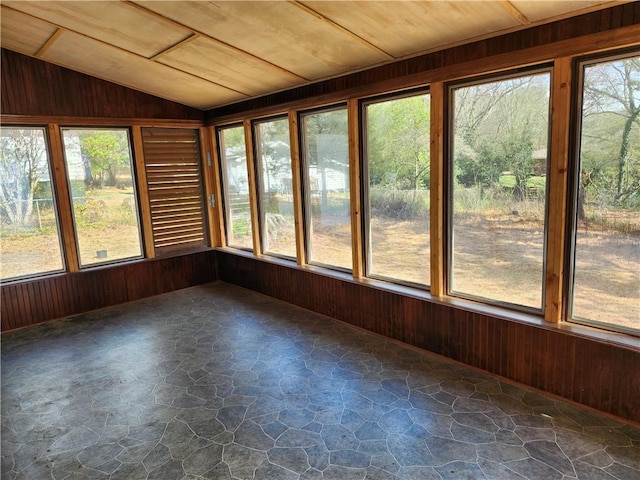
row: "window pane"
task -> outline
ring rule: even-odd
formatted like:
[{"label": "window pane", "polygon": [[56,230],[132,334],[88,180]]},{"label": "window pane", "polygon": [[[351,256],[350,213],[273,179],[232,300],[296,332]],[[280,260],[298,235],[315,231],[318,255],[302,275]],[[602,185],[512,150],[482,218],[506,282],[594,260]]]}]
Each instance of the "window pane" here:
[{"label": "window pane", "polygon": [[63,133],[64,151],[78,245],[80,265],[84,266],[142,256],[136,196],[132,171],[132,162],[128,131],[124,129],[64,129]]},{"label": "window pane", "polygon": [[352,269],[352,257],[350,211],[348,143],[347,109],[340,109],[302,116],[305,167],[307,230],[308,261],[348,269]]},{"label": "window pane", "polygon": [[550,73],[539,74],[456,88],[452,90],[454,120],[451,145],[453,162],[451,173],[452,202],[451,215],[450,291],[463,295],[541,309],[543,300],[542,295],[546,213],[546,184],[548,140]]},{"label": "window pane", "polygon": [[44,128],[23,128],[1,127],[0,132],[0,249],[1,254],[0,269],[0,278],[7,279],[63,270],[63,261],[61,251],[55,202],[52,191],[52,180],[47,151],[47,145]]},{"label": "window pane", "polygon": [[594,321],[614,326],[640,331],[640,113],[640,56],[584,66],[584,74],[579,182],[578,186],[572,309],[573,318]]},{"label": "window pane", "polygon": [[296,257],[296,244],[294,222],[292,186],[292,176],[288,119],[257,123],[256,129],[257,145],[257,160],[260,166],[260,210],[263,247],[264,252],[292,257]]},{"label": "window pane", "polygon": [[227,240],[228,245],[236,247],[252,249],[253,248],[248,175],[244,131],[242,126],[223,129],[219,131],[220,155],[224,178]]},{"label": "window pane", "polygon": [[429,208],[430,204],[429,195],[430,170],[429,157],[430,102],[428,94],[370,104],[366,106],[366,157],[368,176],[368,274],[386,277],[425,285],[429,283]]}]

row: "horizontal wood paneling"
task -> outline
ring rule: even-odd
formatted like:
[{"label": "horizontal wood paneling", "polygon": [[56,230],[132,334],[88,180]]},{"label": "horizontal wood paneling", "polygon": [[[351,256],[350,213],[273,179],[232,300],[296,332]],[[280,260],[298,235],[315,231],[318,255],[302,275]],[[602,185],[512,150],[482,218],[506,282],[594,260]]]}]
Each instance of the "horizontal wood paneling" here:
[{"label": "horizontal wood paneling", "polygon": [[640,351],[543,326],[528,324],[468,311],[448,305],[411,297],[353,282],[218,250],[217,255],[221,280],[244,287],[383,335],[571,400],[640,423]]},{"label": "horizontal wood paneling", "polygon": [[215,252],[209,250],[185,255],[136,262],[36,279],[29,281],[3,285],[0,287],[1,297],[0,313],[1,317],[2,332],[46,321],[176,290],[217,280],[217,272]]},{"label": "horizontal wood paneling", "polygon": [[170,119],[203,121],[202,111],[83,74],[11,51],[2,48],[1,57],[1,83],[2,91],[0,109],[3,115],[53,116],[127,118]]},{"label": "horizontal wood paneling", "polygon": [[[231,117],[255,110],[267,109],[294,102],[302,102],[310,99],[363,89],[367,86],[440,69],[447,69],[459,64],[480,60],[490,62],[489,57],[513,53],[521,50],[544,46],[571,39],[575,39],[574,45],[580,45],[580,37],[629,26],[640,24],[640,2],[632,2],[593,12],[483,40],[470,43],[387,64],[381,66],[260,97],[243,101],[206,111],[206,121],[213,122],[222,117]],[[521,63],[529,60],[525,57],[514,57]],[[426,74],[423,81],[428,82],[433,80]]]}]

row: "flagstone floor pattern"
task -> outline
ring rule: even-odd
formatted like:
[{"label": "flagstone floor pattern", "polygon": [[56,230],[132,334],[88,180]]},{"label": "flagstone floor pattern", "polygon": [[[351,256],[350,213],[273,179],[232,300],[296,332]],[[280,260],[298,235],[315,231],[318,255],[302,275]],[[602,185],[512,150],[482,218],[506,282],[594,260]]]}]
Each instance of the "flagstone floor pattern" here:
[{"label": "flagstone floor pattern", "polygon": [[591,479],[640,479],[640,429],[441,358],[228,284],[218,283],[183,290],[2,335],[2,414],[1,475],[6,480],[107,480],[191,480],[214,479],[296,480]]}]

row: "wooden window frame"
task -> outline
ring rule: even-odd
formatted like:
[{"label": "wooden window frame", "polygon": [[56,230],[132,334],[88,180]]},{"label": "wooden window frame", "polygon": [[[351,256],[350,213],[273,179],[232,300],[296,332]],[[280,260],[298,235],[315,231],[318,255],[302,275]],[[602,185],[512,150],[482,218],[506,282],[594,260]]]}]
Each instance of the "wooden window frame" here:
[{"label": "wooden window frame", "polygon": [[[448,88],[450,84],[468,83],[473,80],[491,76],[498,78],[514,73],[547,69],[551,72],[549,140],[546,225],[542,292],[543,298],[542,309],[530,313],[550,324],[568,323],[567,307],[568,237],[571,233],[567,213],[570,202],[568,183],[572,174],[568,169],[573,144],[572,129],[575,122],[573,108],[576,97],[575,79],[577,59],[591,57],[606,58],[625,50],[637,49],[640,44],[638,37],[640,26],[635,25],[618,29],[516,50],[449,66],[347,88],[339,92],[281,103],[216,118],[212,123],[212,128],[287,112],[290,126],[296,230],[297,265],[302,268],[313,267],[313,271],[341,277],[345,274],[330,267],[307,263],[305,200],[304,174],[300,114],[326,109],[346,103],[348,111],[350,169],[354,158],[359,171],[361,164],[362,121],[358,103],[371,97],[400,95],[405,91],[428,86],[431,102],[430,148],[431,174],[430,197],[430,223],[431,279],[428,298],[466,303],[448,295],[447,251],[449,240],[447,230],[448,192],[448,125],[449,109]],[[395,291],[403,287],[399,282],[363,278],[364,266],[363,240],[359,239],[360,250],[353,249],[353,271],[349,272],[354,280]],[[352,240],[363,233],[362,218],[362,180],[359,173],[350,175],[350,184],[359,191],[358,196],[351,194]],[[523,313],[512,305],[495,305],[482,300],[478,308],[498,311],[507,317],[520,318]],[[468,302],[472,310],[475,302]]]},{"label": "wooden window frame", "polygon": [[[369,171],[367,151],[368,127],[366,110],[368,106],[380,103],[420,96],[428,96],[431,116],[431,94],[429,85],[423,86],[402,91],[367,97],[358,100],[358,108],[360,116],[359,134],[360,144],[358,150],[358,163],[362,177],[359,182],[361,190],[359,205],[355,207],[361,214],[360,225],[362,251],[360,255],[363,259],[363,276],[373,279],[430,292],[430,283],[422,284],[377,274],[371,273],[371,248],[372,250],[370,226],[369,179]],[[432,178],[431,151],[431,139],[429,145],[425,145],[429,152],[430,174],[430,198],[431,196],[431,185],[439,183]],[[431,230],[427,239],[430,244],[432,240]],[[431,134],[433,122],[429,124],[429,136]],[[431,269],[429,269],[428,282],[431,282]],[[429,263],[431,260],[431,253],[429,253]],[[432,229],[431,220],[428,226]],[[431,217],[431,210],[428,216]]]},{"label": "wooden window frame", "polygon": [[550,192],[550,180],[546,182],[545,191],[544,227],[542,252],[543,256],[540,279],[541,303],[539,308],[531,307],[465,293],[452,291],[451,287],[453,259],[453,174],[454,165],[452,153],[453,149],[453,133],[455,119],[453,112],[453,89],[461,88],[493,82],[543,74],[547,73],[549,77],[549,97],[547,135],[547,154],[546,171],[550,172],[554,168],[552,158],[557,158],[557,152],[554,148],[553,114],[558,112],[554,104],[554,65],[546,64],[540,64],[465,79],[449,82],[445,85],[446,91],[447,115],[442,115],[446,123],[443,127],[446,131],[445,156],[447,167],[444,173],[445,195],[444,201],[445,215],[443,222],[446,227],[443,236],[446,240],[443,249],[445,253],[443,260],[445,268],[445,296],[464,299],[511,310],[532,313],[536,315],[544,315],[547,304],[547,298],[548,258],[549,232],[551,208],[549,204]]},{"label": "wooden window frame", "polygon": [[571,68],[571,75],[567,75],[565,79],[567,85],[571,87],[573,93],[567,114],[571,119],[567,126],[566,137],[570,140],[566,151],[567,157],[565,164],[568,180],[563,184],[566,208],[563,216],[566,226],[561,245],[564,256],[562,259],[565,275],[559,279],[559,285],[555,287],[560,290],[561,299],[558,303],[558,312],[553,312],[555,316],[569,324],[580,325],[632,336],[640,336],[640,329],[629,329],[613,323],[605,323],[573,316],[573,303],[575,279],[575,260],[577,233],[577,218],[579,186],[578,180],[581,169],[581,156],[584,91],[584,72],[587,65],[606,63],[626,58],[640,56],[640,44],[634,47],[578,56],[563,59],[567,69]]},{"label": "wooden window frame", "polygon": [[[362,259],[353,248],[354,238],[354,218],[359,218],[359,214],[354,215],[354,197],[359,200],[359,195],[353,195],[350,190],[350,212],[352,260],[351,268],[347,268],[320,262],[311,261],[312,248],[310,235],[311,227],[311,220],[310,207],[311,203],[308,161],[304,154],[305,146],[305,133],[303,127],[303,116],[326,113],[343,110],[347,115],[347,127],[349,166],[349,188],[356,180],[352,179],[357,174],[351,170],[354,159],[353,151],[354,147],[350,135],[353,129],[354,116],[353,109],[349,102],[341,102],[314,108],[297,111],[297,129],[298,139],[297,143],[300,173],[301,195],[301,212],[303,220],[303,234],[304,264],[353,275],[357,279],[361,274]],[[359,222],[356,222],[357,226],[355,230],[359,232]],[[358,232],[357,238],[361,238]]]}]

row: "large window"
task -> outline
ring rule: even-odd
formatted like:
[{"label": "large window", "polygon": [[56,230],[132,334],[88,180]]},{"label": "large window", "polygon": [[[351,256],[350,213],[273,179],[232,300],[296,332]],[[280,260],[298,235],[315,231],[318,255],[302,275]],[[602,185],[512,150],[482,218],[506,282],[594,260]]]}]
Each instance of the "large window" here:
[{"label": "large window", "polygon": [[62,270],[64,267],[58,225],[53,185],[45,132],[43,128],[11,127],[1,127],[0,135],[0,279],[4,280]]},{"label": "large window", "polygon": [[80,266],[86,266],[142,256],[141,242],[135,185],[132,169],[132,160],[128,129],[63,129],[64,153],[78,247]]},{"label": "large window", "polygon": [[573,275],[570,317],[577,321],[594,322],[618,329],[640,331],[640,55],[581,64],[582,94],[579,157],[576,181]]},{"label": "large window", "polygon": [[542,72],[524,76],[512,77],[450,88],[452,119],[450,141],[450,197],[449,290],[452,294],[541,310],[543,303],[543,286],[546,210],[546,183],[548,148],[550,72]]},{"label": "large window", "polygon": [[400,98],[389,99],[368,103],[364,105],[366,196],[367,227],[366,232],[367,246],[367,275],[393,279],[411,283],[425,285],[429,283],[430,271],[429,235],[430,131],[430,102],[427,93]]},{"label": "large window", "polygon": [[302,148],[304,160],[304,174],[307,256],[307,262],[321,264],[346,269],[352,269],[352,257],[349,178],[349,162],[347,112],[346,108],[335,109],[306,113],[301,115]]},{"label": "large window", "polygon": [[253,249],[253,231],[252,227],[247,163],[244,130],[243,125],[220,129],[218,133],[219,151],[224,184],[225,219],[226,223],[227,245],[235,247]]},{"label": "large window", "polygon": [[291,155],[288,119],[286,118],[257,122],[254,130],[258,176],[260,221],[262,248],[264,253],[296,258],[296,242],[294,224]]}]

